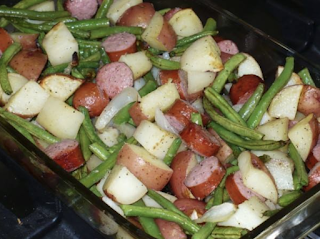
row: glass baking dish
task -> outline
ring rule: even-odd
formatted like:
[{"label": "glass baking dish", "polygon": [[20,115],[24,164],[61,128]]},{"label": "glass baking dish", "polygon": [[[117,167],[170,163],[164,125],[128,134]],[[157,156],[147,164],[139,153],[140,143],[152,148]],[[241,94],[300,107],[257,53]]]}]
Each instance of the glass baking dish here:
[{"label": "glass baking dish", "polygon": [[[88,189],[61,168],[50,159],[40,150],[31,143],[4,120],[0,117],[0,147],[14,160],[28,171],[39,181],[52,191],[81,217],[86,221],[94,228],[104,234],[106,238],[115,238],[115,228],[118,226],[124,229],[134,238],[144,239],[145,238],[152,238],[120,215],[108,206],[97,197]],[[154,4],[156,9],[161,9],[169,7],[192,7],[204,23],[209,16],[216,19],[220,35],[226,39],[232,39],[238,46],[241,51],[251,54],[259,63],[263,71],[266,82],[270,84],[273,81],[277,66],[284,64],[286,56],[295,56],[295,71],[298,71],[307,66],[317,86],[320,86],[320,67],[304,58],[292,50],[282,45],[260,31],[247,24],[230,13],[216,6],[212,0],[200,0],[196,1],[188,0],[156,0],[151,2]],[[317,185],[293,203],[276,214],[251,232],[247,234],[244,238],[299,238],[303,237],[320,225],[320,185]],[[14,1],[7,1],[8,5],[14,4]]]}]

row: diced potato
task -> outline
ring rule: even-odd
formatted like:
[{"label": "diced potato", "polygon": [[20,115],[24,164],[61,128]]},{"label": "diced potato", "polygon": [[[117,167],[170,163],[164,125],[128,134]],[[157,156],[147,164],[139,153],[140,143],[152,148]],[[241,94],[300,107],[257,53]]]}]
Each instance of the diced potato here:
[{"label": "diced potato", "polygon": [[[287,87],[293,85],[302,85],[303,83],[301,79],[298,74],[297,74],[293,72],[288,82],[285,87]],[[283,66],[278,66],[277,72],[276,73],[276,77],[278,77],[282,72],[284,68]]]},{"label": "diced potato", "polygon": [[200,72],[190,71],[186,73],[188,74],[187,82],[188,80],[188,86],[187,93],[190,94],[196,93],[204,90],[204,88],[208,86],[214,81],[216,74],[217,73],[211,72]]},{"label": "diced potato", "polygon": [[7,103],[10,97],[16,93],[20,88],[28,82],[28,79],[21,75],[16,73],[8,73],[8,79],[10,83],[13,92],[11,95],[7,95],[2,89],[0,86],[0,105],[3,105]]},{"label": "diced potato", "polygon": [[256,130],[264,134],[264,135],[263,139],[266,140],[284,141],[288,140],[288,133],[289,119],[287,118],[282,118],[280,119],[276,119],[268,122],[264,124],[257,127]]},{"label": "diced potato", "polygon": [[255,59],[250,55],[246,53],[241,53],[243,54],[247,57],[246,58],[238,67],[237,72],[237,76],[240,77],[244,75],[247,75],[252,74],[258,76],[262,79],[264,79],[263,76],[261,69],[259,65]]},{"label": "diced potato", "polygon": [[57,137],[64,139],[75,139],[82,123],[84,119],[84,115],[83,114],[67,104],[63,101],[50,95],[44,106],[38,115],[36,121],[43,127],[51,133]]},{"label": "diced potato", "polygon": [[125,11],[131,7],[139,4],[142,3],[142,0],[114,0],[109,9],[107,14],[107,18],[109,18],[111,22],[111,23],[115,24]]}]

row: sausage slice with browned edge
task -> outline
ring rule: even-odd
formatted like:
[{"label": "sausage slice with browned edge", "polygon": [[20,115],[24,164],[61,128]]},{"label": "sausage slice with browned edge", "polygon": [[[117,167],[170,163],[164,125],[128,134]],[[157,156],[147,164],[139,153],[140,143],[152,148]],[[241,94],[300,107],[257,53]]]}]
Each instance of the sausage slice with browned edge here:
[{"label": "sausage slice with browned edge", "polygon": [[123,32],[124,33],[119,33],[112,35],[108,37],[102,42],[102,46],[103,46],[110,59],[110,61],[115,62],[119,60],[121,56],[126,54],[135,53],[137,49],[136,46],[136,36],[134,35],[129,33]]},{"label": "sausage slice with browned edge", "polygon": [[207,196],[218,186],[222,179],[225,174],[226,170],[225,169],[220,162],[215,156],[206,158],[202,161],[196,166],[193,169],[188,175],[185,181],[185,185],[190,189],[192,193],[197,199],[202,200]]},{"label": "sausage slice with browned edge", "polygon": [[67,0],[64,2],[64,6],[67,11],[70,12],[71,15],[79,20],[89,19],[93,17],[95,14],[98,8],[98,4],[97,0]]},{"label": "sausage slice with browned edge", "polygon": [[308,191],[315,186],[320,183],[320,162],[318,162],[310,171],[308,175],[308,179],[309,181],[308,185],[303,189],[306,191]]},{"label": "sausage slice with browned edge", "polygon": [[82,155],[81,149],[79,144],[78,141],[70,139],[66,139],[56,143],[55,143],[47,147],[44,151],[47,155],[68,172],[71,172],[75,170],[81,166],[85,163],[85,161]]},{"label": "sausage slice with browned edge", "polygon": [[97,77],[96,76],[97,85],[104,91],[105,91],[110,98],[113,98],[118,94],[124,89],[128,87],[133,86],[133,74],[131,70],[125,63],[119,62],[112,62],[114,63],[107,64],[98,70]]}]

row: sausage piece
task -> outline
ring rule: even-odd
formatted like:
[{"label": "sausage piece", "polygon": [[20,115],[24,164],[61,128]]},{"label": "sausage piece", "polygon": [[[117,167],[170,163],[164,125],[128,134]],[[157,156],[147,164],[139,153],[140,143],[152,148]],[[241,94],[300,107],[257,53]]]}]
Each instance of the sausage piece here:
[{"label": "sausage piece", "polygon": [[304,189],[306,191],[308,191],[315,186],[320,183],[320,162],[318,162],[310,171],[308,175],[309,183]]},{"label": "sausage piece", "polygon": [[225,173],[225,169],[220,162],[216,157],[212,156],[205,159],[196,166],[193,169],[188,175],[185,181],[185,185],[190,189],[192,193],[197,199],[202,200],[207,196],[218,186],[222,179]]},{"label": "sausage piece", "polygon": [[188,216],[190,217],[194,210],[195,211],[196,211],[198,215],[198,217],[201,217],[206,211],[205,206],[206,208],[206,203],[202,201],[196,199],[186,198],[181,198],[183,199],[178,199],[174,201],[174,205],[180,210]]},{"label": "sausage piece", "polygon": [[67,139],[51,145],[47,147],[44,151],[47,155],[51,158],[64,169],[68,172],[71,172],[75,170],[84,164],[85,161],[82,155],[81,149],[79,144],[77,140]]},{"label": "sausage piece", "polygon": [[140,107],[140,104],[137,102],[133,104],[129,110],[129,113],[135,124],[137,126],[144,120],[148,120],[148,118],[142,111]]},{"label": "sausage piece", "polygon": [[207,130],[200,126],[194,123],[189,123],[180,134],[180,136],[182,139],[187,145],[190,148],[194,151],[202,156],[209,157],[215,155],[218,151],[220,147],[220,144],[216,138],[207,131]]},{"label": "sausage piece", "polygon": [[128,54],[136,52],[136,36],[132,34],[123,32],[125,33],[118,33],[110,36],[103,41],[102,44],[111,61],[114,62],[118,61],[122,55]]},{"label": "sausage piece", "polygon": [[164,239],[186,239],[187,237],[183,230],[182,229],[177,223],[168,221],[161,219],[157,218],[156,217],[155,222],[159,228],[160,231]]},{"label": "sausage piece", "polygon": [[79,20],[89,19],[93,17],[95,14],[98,8],[98,2],[95,0],[66,0],[64,4],[65,9],[69,12],[70,12],[71,15]]},{"label": "sausage piece", "polygon": [[118,94],[124,89],[130,86],[133,86],[133,74],[131,70],[125,63],[119,62],[115,62],[108,64],[99,69],[98,73],[96,78],[97,84],[103,91],[105,91],[110,98],[113,98]]},{"label": "sausage piece", "polygon": [[238,47],[237,46],[233,41],[229,40],[222,40],[217,43],[220,49],[220,51],[228,54],[234,55],[238,53],[239,53]]}]

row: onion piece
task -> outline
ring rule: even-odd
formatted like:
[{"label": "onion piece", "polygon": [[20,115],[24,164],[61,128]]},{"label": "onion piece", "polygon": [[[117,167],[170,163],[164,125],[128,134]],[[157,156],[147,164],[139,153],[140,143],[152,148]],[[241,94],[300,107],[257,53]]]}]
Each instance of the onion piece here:
[{"label": "onion piece", "polygon": [[124,214],[123,210],[122,210],[118,204],[108,197],[106,196],[105,195],[102,199],[103,203],[104,202],[119,214],[124,217],[125,217]]},{"label": "onion piece", "polygon": [[134,87],[136,90],[140,90],[145,84],[146,83],[144,79],[145,78],[140,78],[134,81]]},{"label": "onion piece", "polygon": [[97,119],[95,126],[97,130],[101,130],[108,125],[108,124],[111,120],[123,107],[132,102],[138,101],[140,96],[139,95],[138,91],[136,90],[132,87],[127,87],[111,100],[110,102],[104,109],[100,115]]},{"label": "onion piece", "polygon": [[162,129],[172,133],[176,135],[178,135],[178,133],[170,124],[163,113],[159,108],[156,108],[155,113],[155,121],[158,126]]},{"label": "onion piece", "polygon": [[90,173],[92,171],[103,162],[103,161],[96,156],[97,155],[92,154],[86,164],[86,166]]},{"label": "onion piece", "polygon": [[199,113],[204,114],[205,112],[203,107],[202,98],[199,98],[193,102],[192,105]]},{"label": "onion piece", "polygon": [[121,133],[125,134],[127,138],[130,138],[134,133],[136,129],[133,125],[126,123],[125,123],[118,125],[114,124],[114,128],[115,126]]},{"label": "onion piece", "polygon": [[143,201],[146,206],[149,207],[161,208],[163,207],[159,204],[153,199],[149,196],[148,195],[144,195],[142,198]]},{"label": "onion piece", "polygon": [[236,207],[233,203],[229,203],[227,202],[220,205],[214,206],[204,213],[201,218],[194,220],[196,223],[211,222],[213,223],[217,222],[221,222],[226,220],[230,217],[235,213],[237,208]]}]

